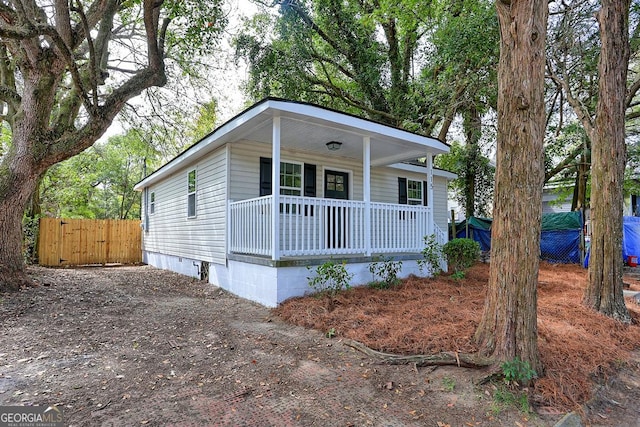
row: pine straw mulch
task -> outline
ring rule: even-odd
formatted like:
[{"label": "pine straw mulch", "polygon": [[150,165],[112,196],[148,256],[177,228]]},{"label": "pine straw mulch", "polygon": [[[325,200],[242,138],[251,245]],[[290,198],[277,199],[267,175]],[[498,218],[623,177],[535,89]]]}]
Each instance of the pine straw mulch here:
[{"label": "pine straw mulch", "polygon": [[[311,296],[290,299],[274,310],[286,322],[326,332],[333,328],[337,336],[356,340],[375,350],[400,354],[435,354],[443,351],[469,353],[477,351],[472,338],[482,313],[488,278],[488,264],[478,263],[468,271],[465,278],[457,281],[445,275],[430,279],[411,277],[394,289],[380,290],[367,287],[356,287],[339,294],[331,311],[327,309],[326,300]],[[534,389],[535,400],[538,405],[555,407],[561,409],[574,409],[588,400],[596,380],[611,374],[619,362],[628,360],[632,351],[640,347],[640,306],[628,300],[627,305],[633,318],[633,325],[626,326],[582,306],[581,301],[586,279],[586,270],[577,265],[540,264],[538,299],[538,318],[539,348],[546,375],[536,381]],[[631,283],[631,289],[640,290],[640,282],[625,277],[625,283]]]}]

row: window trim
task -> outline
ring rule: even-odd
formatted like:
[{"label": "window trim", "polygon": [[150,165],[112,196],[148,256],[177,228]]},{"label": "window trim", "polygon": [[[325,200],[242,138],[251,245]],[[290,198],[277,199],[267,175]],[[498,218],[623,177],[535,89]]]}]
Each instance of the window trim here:
[{"label": "window trim", "polygon": [[[285,195],[285,196],[289,195],[294,196],[303,196],[305,189],[305,182],[304,163],[295,161],[291,161],[280,159],[280,179],[282,179],[283,173],[284,167],[283,169],[283,164],[287,164],[296,165],[300,167],[300,187],[293,187],[280,185],[280,195]],[[283,194],[282,190],[298,190],[300,194]]]},{"label": "window trim", "polygon": [[[418,206],[424,206],[424,195],[423,180],[417,180],[409,178],[406,178],[407,194],[407,205]],[[419,184],[420,190],[419,189],[420,198],[410,197],[410,192],[411,194],[412,189],[410,189],[410,182]],[[418,201],[420,203],[414,203]]]},{"label": "window trim", "polygon": [[[197,199],[198,181],[198,177],[197,168],[194,168],[187,171],[187,218],[197,218]],[[194,188],[191,192],[190,179],[191,173],[195,174],[194,175]],[[193,214],[191,214],[190,209],[190,201],[192,195],[194,200],[193,207],[194,205]]]},{"label": "window trim", "polygon": [[155,213],[155,191],[150,191],[149,194],[149,214],[152,215]]}]

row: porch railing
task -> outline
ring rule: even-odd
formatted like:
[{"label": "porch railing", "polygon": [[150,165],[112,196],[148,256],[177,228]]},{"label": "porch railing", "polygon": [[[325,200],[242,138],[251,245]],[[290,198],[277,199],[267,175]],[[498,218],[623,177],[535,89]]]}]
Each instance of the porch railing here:
[{"label": "porch railing", "polygon": [[[380,203],[374,202],[370,203],[371,214],[370,241],[371,249],[367,250],[365,231],[365,202],[359,201],[288,196],[280,195],[278,247],[281,257],[353,254],[419,252],[425,247],[423,237],[429,233],[429,219],[430,207]],[[272,250],[272,195],[259,198],[230,203],[230,237],[229,248],[230,252],[269,256]],[[446,241],[446,235],[435,226],[432,232],[436,233],[438,240]]]}]

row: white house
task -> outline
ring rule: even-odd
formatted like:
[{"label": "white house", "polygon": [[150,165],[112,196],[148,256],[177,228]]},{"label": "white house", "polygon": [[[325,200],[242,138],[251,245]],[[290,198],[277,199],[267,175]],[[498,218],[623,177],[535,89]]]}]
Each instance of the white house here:
[{"label": "white house", "polygon": [[[403,261],[401,277],[418,272],[416,260],[424,246],[423,236],[435,234],[440,243],[446,242],[447,220],[447,181],[456,175],[432,168],[433,156],[450,151],[442,141],[310,104],[270,98],[257,103],[215,130],[136,185],[135,189],[143,192],[143,260],[148,264],[204,279],[242,297],[273,307],[288,298],[304,294],[309,290],[307,278],[314,273],[306,267],[319,265],[330,259],[347,262],[347,269],[354,274],[353,284],[367,283],[373,278],[367,267],[382,254]],[[426,166],[403,163],[426,157]]]}]

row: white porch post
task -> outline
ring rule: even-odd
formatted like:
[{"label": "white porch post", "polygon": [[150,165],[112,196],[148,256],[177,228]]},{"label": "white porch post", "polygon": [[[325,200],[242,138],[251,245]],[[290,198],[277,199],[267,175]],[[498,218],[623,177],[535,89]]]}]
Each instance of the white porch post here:
[{"label": "white porch post", "polygon": [[272,134],[272,182],[271,229],[272,233],[271,250],[272,260],[280,260],[279,242],[280,236],[280,212],[279,208],[280,192],[280,156],[281,118],[278,116],[273,117]]},{"label": "white porch post", "polygon": [[370,191],[370,170],[371,166],[370,151],[370,137],[366,136],[363,139],[363,197],[365,206],[364,211],[364,237],[365,255],[370,256],[372,252],[371,247],[371,214]]},{"label": "white porch post", "polygon": [[428,216],[428,235],[432,235],[435,231],[434,224],[434,207],[433,184],[433,156],[431,152],[427,152],[427,191],[428,209],[429,207]]}]

